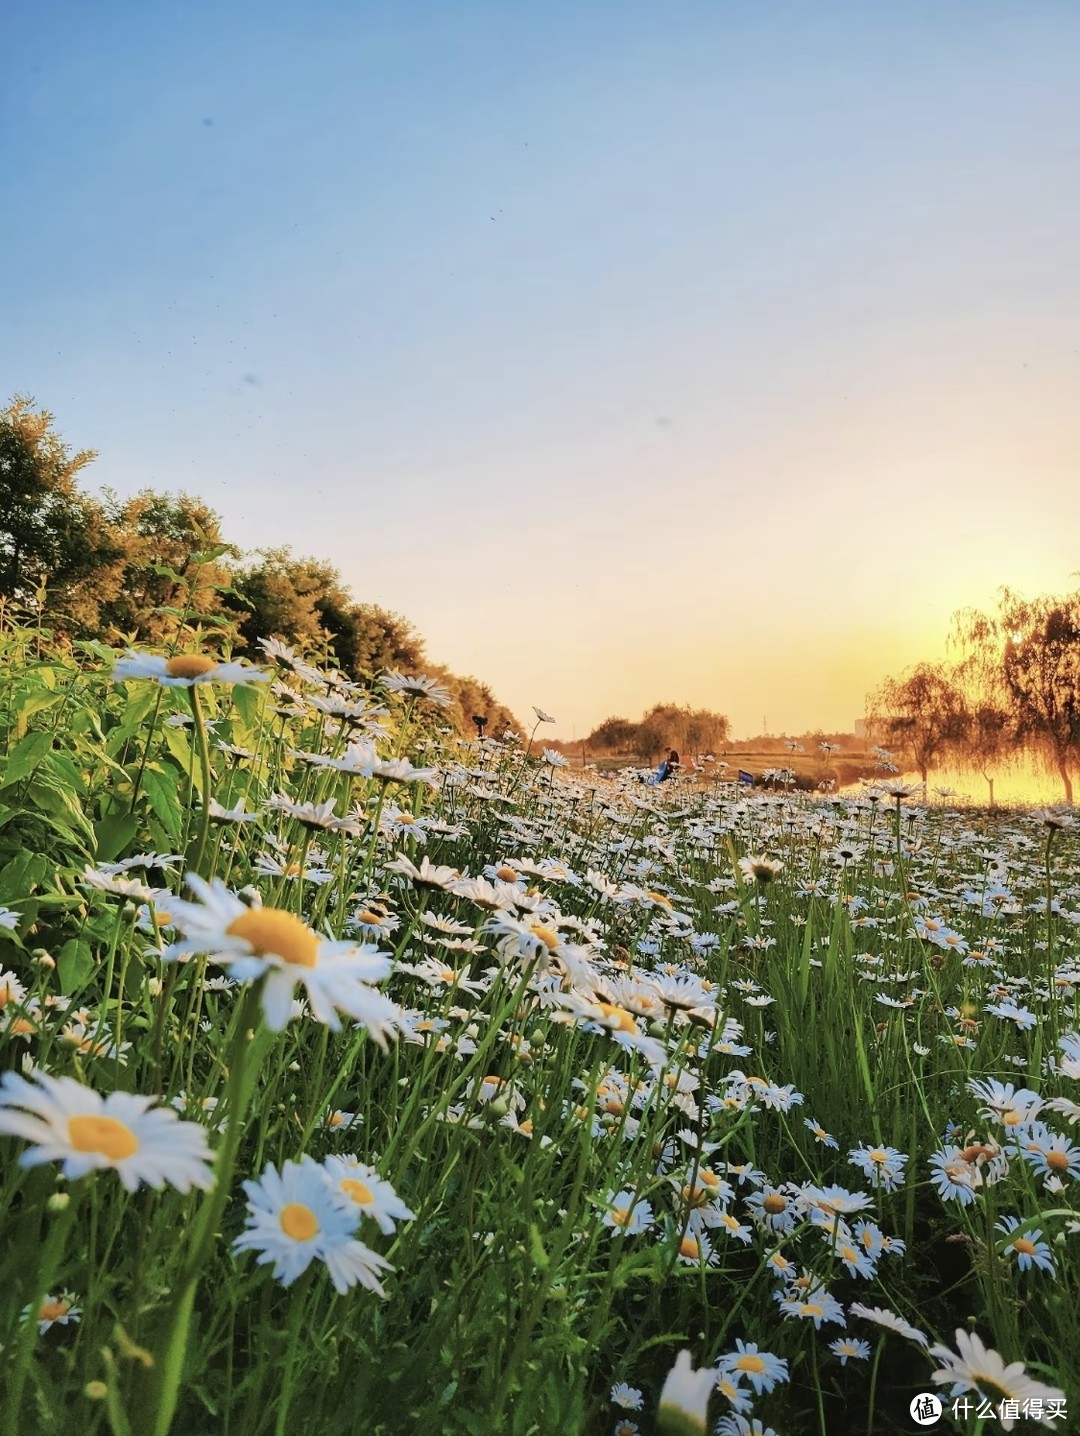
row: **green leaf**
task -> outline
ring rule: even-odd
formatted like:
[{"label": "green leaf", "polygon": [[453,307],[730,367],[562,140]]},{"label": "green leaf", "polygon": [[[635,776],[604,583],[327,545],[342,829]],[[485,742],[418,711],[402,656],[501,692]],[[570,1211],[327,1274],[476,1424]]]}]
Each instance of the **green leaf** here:
[{"label": "green leaf", "polygon": [[52,743],[52,734],[48,732],[34,732],[21,739],[11,751],[0,774],[0,787],[7,787],[30,776],[50,751]]},{"label": "green leaf", "polygon": [[75,938],[67,940],[57,955],[57,971],[63,995],[70,996],[83,988],[88,982],[94,971],[95,964],[92,952],[88,944],[81,940]]},{"label": "green leaf", "polygon": [[64,694],[37,687],[24,693],[16,699],[13,715],[15,722],[14,735],[20,739],[24,736],[30,720],[34,715],[63,700]]},{"label": "green leaf", "polygon": [[263,705],[265,696],[262,690],[262,685],[257,689],[251,686],[243,685],[234,685],[232,692],[233,702],[243,722],[249,730],[255,729]]},{"label": "green leaf", "polygon": [[47,769],[42,769],[34,776],[27,789],[26,800],[28,808],[36,807],[43,813],[62,819],[77,837],[78,846],[86,852],[94,842],[93,830],[82,807],[67,787],[60,783]]},{"label": "green leaf", "polygon": [[41,854],[29,852],[22,852],[15,857],[0,870],[0,902],[5,904],[28,897],[36,886],[44,879],[48,871],[48,860]]},{"label": "green leaf", "polygon": [[191,776],[195,760],[192,745],[184,732],[174,727],[166,727],[164,731],[165,741],[170,753],[180,766],[185,775]]},{"label": "green leaf", "polygon": [[96,855],[99,862],[110,862],[116,859],[127,847],[134,837],[138,829],[138,819],[133,813],[106,815],[93,826],[97,840]]},{"label": "green leaf", "polygon": [[183,809],[181,801],[182,781],[181,775],[171,765],[162,763],[147,766],[142,778],[142,795],[173,843],[179,840],[183,822]]}]

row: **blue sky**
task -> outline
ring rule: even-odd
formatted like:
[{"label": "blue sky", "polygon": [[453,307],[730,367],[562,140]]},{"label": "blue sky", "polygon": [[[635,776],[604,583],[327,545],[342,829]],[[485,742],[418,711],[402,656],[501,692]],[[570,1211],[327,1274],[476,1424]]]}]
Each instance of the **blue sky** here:
[{"label": "blue sky", "polygon": [[521,713],[541,702],[569,737],[616,710],[634,716],[655,699],[708,703],[732,714],[737,730],[848,725],[883,674],[938,647],[954,607],[991,601],[996,585],[1062,588],[1077,565],[1080,343],[1079,9],[1075,5],[493,4],[104,4],[14,4],[0,67],[2,254],[8,279],[0,295],[0,398],[27,390],[52,411],[69,442],[101,451],[88,480],[129,493],[145,484],[200,493],[222,514],[227,535],[245,548],[283,544],[336,562],[358,596],[406,613],[426,636],[431,657],[484,678]]}]

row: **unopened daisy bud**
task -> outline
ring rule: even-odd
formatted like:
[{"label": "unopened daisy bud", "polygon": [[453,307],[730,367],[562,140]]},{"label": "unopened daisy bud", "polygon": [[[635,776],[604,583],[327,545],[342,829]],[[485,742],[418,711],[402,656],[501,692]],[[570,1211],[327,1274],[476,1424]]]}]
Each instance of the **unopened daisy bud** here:
[{"label": "unopened daisy bud", "polygon": [[48,951],[42,948],[33,949],[32,955],[37,965],[46,970],[54,970],[56,966],[55,960]]},{"label": "unopened daisy bud", "polygon": [[709,1399],[717,1380],[717,1371],[712,1368],[694,1370],[689,1351],[683,1350],[678,1355],[675,1365],[668,1374],[661,1392],[658,1413],[658,1431],[665,1436],[699,1436],[707,1430],[707,1414]]},{"label": "unopened daisy bud", "polygon": [[301,1072],[301,1064],[295,1060],[289,1064],[288,1069],[290,1072],[297,1073]]},{"label": "unopened daisy bud", "polygon": [[262,896],[258,889],[252,885],[247,885],[239,890],[238,895],[249,907],[254,908],[262,907],[263,903]]},{"label": "unopened daisy bud", "polygon": [[151,996],[156,998],[160,996],[163,990],[163,983],[161,979],[157,978],[152,978],[148,980],[148,991]]},{"label": "unopened daisy bud", "polygon": [[504,1097],[500,1097],[487,1104],[487,1112],[494,1118],[499,1119],[508,1115],[510,1110],[510,1102]]},{"label": "unopened daisy bud", "polygon": [[65,1211],[70,1204],[71,1199],[70,1194],[66,1191],[56,1191],[48,1199],[46,1205],[47,1211],[52,1214],[57,1214]]},{"label": "unopened daisy bud", "polygon": [[95,1401],[100,1401],[105,1400],[108,1394],[108,1388],[105,1382],[98,1380],[92,1380],[85,1385],[84,1390],[84,1395],[89,1399]]},{"label": "unopened daisy bud", "polygon": [[546,1034],[542,1028],[537,1027],[529,1034],[527,1039],[531,1047],[538,1050],[544,1047],[546,1043]]},{"label": "unopened daisy bud", "polygon": [[648,1025],[648,1032],[655,1037],[662,1038],[666,1035],[666,1026],[662,1022],[656,1021],[651,1021]]}]

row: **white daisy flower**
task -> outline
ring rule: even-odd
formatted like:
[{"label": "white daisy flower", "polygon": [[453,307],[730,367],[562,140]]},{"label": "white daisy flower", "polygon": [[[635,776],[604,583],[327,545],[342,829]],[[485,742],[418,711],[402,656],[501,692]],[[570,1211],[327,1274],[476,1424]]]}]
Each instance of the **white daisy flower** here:
[{"label": "white daisy flower", "polygon": [[645,1407],[642,1393],[639,1389],[633,1388],[623,1381],[612,1385],[610,1396],[611,1403],[623,1409],[639,1411]]},{"label": "white daisy flower", "polygon": [[380,1045],[385,1047],[385,1033],[399,1015],[399,1008],[370,985],[390,975],[392,958],[370,945],[324,939],[297,916],[281,908],[248,908],[219,878],[211,884],[191,873],[186,883],[201,901],[194,903],[177,900],[171,905],[174,924],[185,936],[170,946],[162,955],[165,960],[203,952],[228,967],[231,976],[245,982],[265,978],[261,1002],[268,1027],[278,1032],[288,1024],[295,985],[302,985],[313,1017],[335,1031],[340,1029],[338,1010],[362,1024]]},{"label": "white daisy flower", "polygon": [[125,656],[117,661],[111,676],[115,682],[137,679],[148,679],[168,687],[190,688],[205,683],[244,684],[268,681],[270,675],[240,662],[223,662],[210,655],[194,653],[175,654],[172,658],[129,650]]},{"label": "white daisy flower", "polygon": [[20,1164],[27,1167],[60,1160],[64,1177],[74,1179],[104,1168],[114,1168],[127,1191],[134,1192],[142,1182],[156,1189],[169,1184],[184,1193],[195,1187],[208,1191],[214,1183],[206,1131],[197,1123],[181,1121],[171,1108],[153,1106],[155,1098],[119,1091],[104,1097],[71,1078],[35,1073],[36,1083],[9,1071],[0,1080],[0,1134],[19,1136],[35,1144],[21,1155]]},{"label": "white daisy flower", "polygon": [[[37,1312],[37,1318],[39,1335],[43,1335],[54,1325],[67,1325],[80,1319],[82,1315],[82,1309],[75,1305],[75,1296],[70,1292],[65,1292],[60,1295],[46,1294]],[[29,1318],[31,1309],[27,1305],[20,1314],[24,1321]]]},{"label": "white daisy flower", "polygon": [[383,1233],[387,1235],[393,1234],[395,1221],[411,1220],[415,1215],[398,1196],[391,1184],[380,1177],[374,1167],[363,1164],[354,1156],[331,1155],[326,1158],[323,1165],[335,1193],[353,1215],[359,1212],[374,1219]]},{"label": "white daisy flower", "polygon": [[353,1237],[358,1218],[355,1206],[350,1211],[337,1199],[325,1170],[307,1155],[298,1163],[286,1161],[280,1172],[269,1163],[259,1181],[245,1181],[243,1185],[248,1197],[247,1229],[233,1242],[234,1250],[257,1250],[259,1264],[274,1263],[274,1273],[287,1288],[316,1260],[325,1262],[336,1290],[342,1295],[358,1282],[385,1297],[379,1276],[393,1267],[387,1261]]},{"label": "white daisy flower", "polygon": [[[994,1401],[1000,1401],[1003,1396],[1014,1403],[1034,1400],[1064,1402],[1066,1392],[1039,1382],[1027,1375],[1023,1362],[1017,1361],[1007,1364],[997,1351],[986,1347],[976,1334],[959,1327],[955,1332],[957,1354],[941,1344],[930,1347],[929,1355],[945,1364],[930,1377],[936,1385],[949,1385],[949,1397],[957,1397],[969,1391]],[[1016,1420],[1007,1416],[1002,1406],[1002,1425],[1005,1430],[1011,1430]],[[1053,1419],[1045,1424],[1054,1425]]]},{"label": "white daisy flower", "polygon": [[383,688],[392,693],[398,693],[405,697],[415,699],[425,699],[441,707],[449,707],[453,700],[450,692],[436,680],[421,675],[407,676],[391,669],[383,675],[381,681]]}]

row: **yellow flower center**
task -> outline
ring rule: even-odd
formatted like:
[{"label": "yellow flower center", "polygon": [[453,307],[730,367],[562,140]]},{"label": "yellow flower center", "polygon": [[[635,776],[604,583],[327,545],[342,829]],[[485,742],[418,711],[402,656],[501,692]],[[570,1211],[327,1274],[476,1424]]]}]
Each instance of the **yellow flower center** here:
[{"label": "yellow flower center", "polygon": [[758,1356],[751,1353],[744,1353],[739,1356],[734,1364],[736,1369],[750,1373],[763,1373],[766,1369],[766,1363]]},{"label": "yellow flower center", "polygon": [[786,1210],[788,1203],[787,1198],[777,1194],[770,1194],[763,1199],[763,1209],[766,1213],[773,1214],[778,1214]]},{"label": "yellow flower center", "polygon": [[78,1152],[97,1153],[115,1161],[121,1161],[135,1154],[139,1149],[139,1141],[129,1127],[117,1119],[102,1115],[78,1115],[68,1118],[68,1134],[72,1147]]},{"label": "yellow flower center", "polygon": [[228,935],[241,938],[248,943],[256,956],[263,957],[274,955],[281,957],[288,963],[313,968],[317,965],[319,938],[303,921],[290,912],[274,908],[254,908],[246,911],[233,920],[226,930]]},{"label": "yellow flower center", "polygon": [[888,1161],[888,1155],[883,1151],[878,1149],[870,1152],[870,1158],[874,1163],[881,1164]]},{"label": "yellow flower center", "polygon": [[0,1011],[11,1001],[15,999],[13,989],[10,983],[6,982],[0,986]]},{"label": "yellow flower center", "polygon": [[1032,1256],[1036,1254],[1036,1246],[1029,1240],[1025,1238],[1017,1238],[1012,1244],[1016,1252]]},{"label": "yellow flower center", "polygon": [[371,1204],[374,1200],[374,1195],[370,1187],[359,1179],[345,1178],[340,1183],[340,1187],[357,1205],[364,1205]]},{"label": "yellow flower center", "polygon": [[382,920],[381,915],[365,909],[357,915],[357,922],[362,925],[372,925],[379,926]]},{"label": "yellow flower center", "polygon": [[293,1241],[306,1241],[312,1239],[320,1230],[318,1221],[313,1211],[307,1205],[299,1203],[288,1203],[281,1210],[279,1220],[282,1231]]},{"label": "yellow flower center", "polygon": [[517,873],[513,868],[506,866],[500,866],[496,871],[496,877],[500,880],[509,883],[513,883],[517,881]]},{"label": "yellow flower center", "polygon": [[808,1316],[824,1316],[824,1308],[817,1304],[808,1302],[801,1305],[800,1310],[800,1314]]},{"label": "yellow flower center", "polygon": [[220,665],[219,660],[208,655],[193,653],[176,655],[167,660],[165,667],[166,674],[170,677],[192,679],[202,676]]},{"label": "yellow flower center", "polygon": [[611,1209],[611,1218],[615,1225],[624,1226],[630,1221],[631,1213],[630,1209],[622,1207],[616,1207]]},{"label": "yellow flower center", "polygon": [[692,1237],[688,1236],[684,1236],[680,1242],[679,1251],[680,1255],[693,1260],[700,1259],[700,1245],[698,1241]]},{"label": "yellow flower center", "polygon": [[38,1317],[39,1321],[57,1321],[68,1313],[70,1309],[70,1304],[62,1300],[53,1300],[43,1303],[39,1309]]},{"label": "yellow flower center", "polygon": [[530,1119],[526,1119],[525,1121],[519,1123],[519,1131],[529,1136],[533,1135],[534,1125]]},{"label": "yellow flower center", "polygon": [[24,1018],[17,1018],[9,1026],[8,1031],[16,1035],[22,1035],[27,1036],[36,1034],[37,1029],[30,1021]]},{"label": "yellow flower center", "polygon": [[1044,1154],[1048,1166],[1056,1170],[1066,1170],[1069,1165],[1069,1159],[1064,1153],[1052,1150]]},{"label": "yellow flower center", "polygon": [[1002,1121],[1004,1125],[1010,1126],[1020,1124],[1024,1115],[1015,1109],[1010,1109],[1002,1113]]},{"label": "yellow flower center", "polygon": [[404,813],[400,813],[397,818],[398,823],[402,825],[411,825],[415,823],[416,819],[412,814]]},{"label": "yellow flower center", "polygon": [[531,930],[534,935],[544,946],[550,950],[557,948],[560,944],[560,940],[556,932],[549,928],[541,925],[531,925]]},{"label": "yellow flower center", "polygon": [[632,1015],[623,1008],[613,1004],[598,1002],[597,1006],[609,1024],[618,1030],[629,1033],[638,1033],[637,1025]]}]

